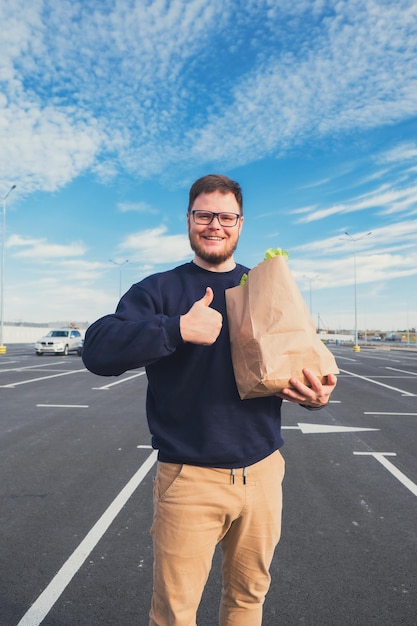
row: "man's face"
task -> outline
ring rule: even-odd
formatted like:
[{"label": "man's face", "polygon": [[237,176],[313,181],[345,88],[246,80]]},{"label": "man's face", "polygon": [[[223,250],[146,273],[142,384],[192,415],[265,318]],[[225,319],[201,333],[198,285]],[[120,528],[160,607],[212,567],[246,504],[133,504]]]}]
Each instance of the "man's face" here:
[{"label": "man's face", "polygon": [[[209,267],[226,265],[232,258],[237,245],[242,226],[243,217],[239,218],[236,226],[221,226],[217,217],[214,217],[210,224],[203,225],[195,223],[192,215],[188,213],[188,230],[190,245],[201,265],[209,269]],[[217,191],[210,193],[202,193],[195,200],[191,210],[208,211],[219,213],[232,213],[240,215],[241,211],[235,197],[231,192],[226,194]]]}]

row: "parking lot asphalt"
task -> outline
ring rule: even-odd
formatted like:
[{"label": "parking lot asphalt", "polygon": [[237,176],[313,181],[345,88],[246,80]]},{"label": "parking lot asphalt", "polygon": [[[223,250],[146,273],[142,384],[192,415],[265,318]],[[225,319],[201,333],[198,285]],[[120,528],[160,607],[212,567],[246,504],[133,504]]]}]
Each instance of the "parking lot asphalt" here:
[{"label": "parking lot asphalt", "polygon": [[[146,375],[142,369],[115,378],[102,378],[87,372],[77,355],[36,357],[31,346],[14,345],[0,359],[0,413],[1,529],[0,626],[23,626],[147,626],[152,580],[152,548],[149,532],[152,515],[152,481],[156,465],[145,416]],[[271,567],[272,581],[264,612],[264,626],[397,626],[416,626],[417,612],[417,352],[372,348],[355,353],[349,348],[334,345],[333,350],[341,372],[330,405],[315,413],[285,402],[283,409],[284,454],[287,469],[284,484],[283,534]],[[217,553],[198,616],[198,626],[216,626],[221,585],[219,557]]]}]

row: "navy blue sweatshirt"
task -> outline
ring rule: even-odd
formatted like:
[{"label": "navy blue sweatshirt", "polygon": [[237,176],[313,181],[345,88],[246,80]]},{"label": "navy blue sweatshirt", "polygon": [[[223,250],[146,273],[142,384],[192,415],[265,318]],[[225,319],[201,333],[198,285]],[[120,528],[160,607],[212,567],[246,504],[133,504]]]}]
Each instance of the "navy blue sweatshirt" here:
[{"label": "navy blue sweatshirt", "polygon": [[[232,271],[219,273],[205,270],[191,262],[166,272],[153,275],[132,286],[120,301],[115,314],[106,315],[87,328],[83,351],[83,360],[87,368],[94,373],[106,376],[119,375],[129,370],[145,366],[148,380],[147,403],[147,416],[153,447],[159,451],[158,458],[162,461],[225,468],[236,468],[248,466],[261,460],[282,446],[281,427],[281,400],[275,396],[241,400],[236,387],[231,357],[225,298],[225,289],[236,286],[248,268],[238,265]],[[212,288],[214,296],[211,306],[223,315],[223,326],[219,336],[212,346],[203,346],[184,342],[181,337],[179,319],[195,302],[203,297],[207,286]]]}]

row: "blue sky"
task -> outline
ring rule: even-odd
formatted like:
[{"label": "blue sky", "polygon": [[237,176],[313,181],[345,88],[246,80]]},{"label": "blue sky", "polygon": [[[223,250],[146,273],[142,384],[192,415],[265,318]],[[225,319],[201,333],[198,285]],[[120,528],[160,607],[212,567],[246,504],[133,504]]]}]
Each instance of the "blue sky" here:
[{"label": "blue sky", "polygon": [[117,307],[120,276],[123,291],[146,275],[191,260],[185,218],[188,190],[194,179],[211,172],[224,173],[240,182],[244,190],[245,224],[235,260],[251,266],[262,260],[265,248],[281,246],[290,253],[290,267],[312,313],[323,328],[354,328],[354,255],[357,263],[357,307],[359,328],[391,330],[417,326],[417,2],[409,0],[245,0],[3,0],[0,4],[1,35],[0,76],[0,195],[4,198],[13,184],[17,185],[7,198],[4,291],[4,320],[13,322],[92,321]]}]

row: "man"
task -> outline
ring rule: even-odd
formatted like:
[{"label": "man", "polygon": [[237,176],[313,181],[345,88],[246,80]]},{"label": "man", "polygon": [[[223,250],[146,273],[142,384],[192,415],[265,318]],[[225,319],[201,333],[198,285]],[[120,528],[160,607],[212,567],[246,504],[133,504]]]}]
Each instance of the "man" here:
[{"label": "man", "polygon": [[154,544],[154,588],[150,613],[150,626],[195,626],[198,606],[209,573],[216,544],[221,543],[223,585],[219,619],[220,626],[259,626],[262,621],[262,607],[270,582],[269,568],[281,531],[282,482],[285,464],[278,448],[282,447],[280,410],[283,398],[311,408],[318,408],[326,404],[336,383],[336,376],[329,374],[325,385],[309,372],[304,372],[312,387],[291,379],[291,387],[272,397],[240,400],[233,375],[224,290],[236,286],[248,268],[236,263],[233,256],[243,224],[242,192],[239,184],[224,176],[208,175],[196,181],[190,189],[187,217],[189,239],[194,255],[193,261],[166,272],[151,276],[132,286],[120,301],[115,314],[104,316],[87,330],[83,352],[85,366],[98,375],[116,375],[145,365],[148,379],[147,414],[153,445],[158,451],[158,464],[154,487],[154,518],[151,532]]}]

